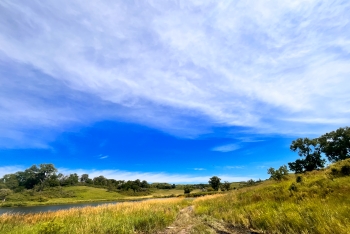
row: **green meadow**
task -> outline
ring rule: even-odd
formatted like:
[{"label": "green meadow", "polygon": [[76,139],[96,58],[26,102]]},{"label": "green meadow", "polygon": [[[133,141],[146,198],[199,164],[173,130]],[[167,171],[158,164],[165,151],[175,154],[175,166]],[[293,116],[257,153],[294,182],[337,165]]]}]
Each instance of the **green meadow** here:
[{"label": "green meadow", "polygon": [[[135,203],[128,202],[111,205],[107,205],[96,207],[76,208],[68,210],[36,214],[7,214],[0,216],[0,233],[158,233],[169,233],[166,228],[175,224],[177,219],[183,215],[183,209],[193,208],[194,216],[190,219],[194,221],[183,228],[189,233],[216,233],[212,226],[207,224],[210,220],[233,232],[225,231],[232,234],[238,228],[245,230],[250,230],[261,233],[350,233],[350,176],[342,174],[342,168],[350,167],[350,158],[336,163],[324,169],[296,175],[292,174],[280,181],[268,180],[250,186],[246,186],[220,194],[191,199],[183,198],[173,198],[143,201]],[[109,192],[94,188],[89,188],[81,186],[79,191],[75,189],[76,199],[86,200],[91,199],[113,199],[116,193]],[[156,194],[165,196],[176,192],[176,190],[167,190],[163,194],[159,189]],[[69,187],[67,192],[75,187]]]},{"label": "green meadow", "polygon": [[[104,188],[98,188],[86,186],[72,186],[68,187],[61,187],[47,188],[42,191],[38,192],[31,191],[29,190],[18,193],[14,193],[10,195],[6,198],[7,202],[0,203],[0,207],[25,206],[51,205],[58,204],[66,204],[77,203],[92,202],[115,201],[119,201],[138,200],[154,198],[172,197],[176,197],[184,194],[184,191],[181,189],[150,189],[149,194],[145,195],[132,196],[124,195],[121,193],[113,191],[109,191]],[[196,192],[197,190],[193,191]]]}]

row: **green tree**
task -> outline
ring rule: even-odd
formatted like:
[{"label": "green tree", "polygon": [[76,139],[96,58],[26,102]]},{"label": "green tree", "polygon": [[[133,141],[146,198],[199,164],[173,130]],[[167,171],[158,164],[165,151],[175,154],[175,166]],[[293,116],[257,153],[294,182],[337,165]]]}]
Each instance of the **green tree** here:
[{"label": "green tree", "polygon": [[327,133],[318,138],[318,139],[320,146],[321,151],[324,153],[330,162],[334,162],[350,158],[350,130],[349,126],[344,128],[340,128],[336,130],[329,133]]},{"label": "green tree", "polygon": [[194,189],[189,185],[185,185],[184,188],[184,194],[188,194]]},{"label": "green tree", "polygon": [[294,162],[292,162],[288,163],[289,167],[291,171],[295,171],[296,173],[300,173],[304,171],[311,171],[316,169],[323,168],[325,163],[325,160],[321,158],[321,150],[317,139],[301,138],[296,139],[298,140],[293,141],[290,147],[291,150],[295,152],[297,151],[299,156],[305,158],[303,159],[299,159]]},{"label": "green tree", "polygon": [[37,171],[36,175],[36,179],[39,183],[39,190],[42,191],[46,184],[46,181],[50,179],[57,171],[53,164],[40,164],[40,165]]},{"label": "green tree", "polygon": [[144,188],[149,188],[149,185],[147,181],[145,180],[144,179],[141,183],[141,187]]},{"label": "green tree", "polygon": [[225,182],[221,184],[220,189],[223,191],[229,191],[230,190],[230,186],[231,184],[227,181],[223,181]]},{"label": "green tree", "polygon": [[4,175],[2,179],[1,179],[3,183],[4,183],[6,187],[12,190],[17,189],[15,188],[19,187],[19,182],[17,177],[16,174],[8,174]]},{"label": "green tree", "polygon": [[87,174],[82,174],[80,178],[80,182],[84,183],[88,183],[87,182],[89,179],[89,175]]},{"label": "green tree", "polygon": [[93,181],[94,185],[107,186],[108,181],[104,176],[100,175],[100,176],[94,178]]},{"label": "green tree", "polygon": [[275,170],[275,169],[271,167],[272,168],[269,168],[267,173],[270,174],[270,178],[271,178],[277,181],[281,181],[281,180],[286,178],[288,174],[288,170],[286,165],[284,165],[279,168],[280,169]]},{"label": "green tree", "polygon": [[212,177],[208,180],[210,181],[208,181],[212,188],[216,191],[218,191],[219,188],[221,183],[220,182],[221,179],[219,177],[215,176]]},{"label": "green tree", "polygon": [[13,193],[12,192],[10,189],[0,189],[0,198],[4,203],[5,201],[7,196],[8,196]]}]

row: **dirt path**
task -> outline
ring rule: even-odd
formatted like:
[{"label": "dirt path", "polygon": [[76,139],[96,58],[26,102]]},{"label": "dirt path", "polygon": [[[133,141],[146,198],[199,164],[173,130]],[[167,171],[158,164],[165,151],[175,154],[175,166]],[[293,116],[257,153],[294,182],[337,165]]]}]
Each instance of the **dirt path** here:
[{"label": "dirt path", "polygon": [[226,223],[222,221],[217,220],[211,217],[204,216],[204,217],[195,216],[194,211],[194,206],[190,206],[181,210],[173,224],[169,226],[164,230],[156,234],[218,234],[216,233],[223,234],[248,234],[255,233],[248,230],[233,227]]}]

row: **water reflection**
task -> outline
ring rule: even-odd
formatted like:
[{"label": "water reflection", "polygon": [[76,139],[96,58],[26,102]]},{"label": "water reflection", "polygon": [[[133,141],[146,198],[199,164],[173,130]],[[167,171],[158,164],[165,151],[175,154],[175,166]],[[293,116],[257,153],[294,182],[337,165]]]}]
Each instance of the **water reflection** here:
[{"label": "water reflection", "polygon": [[0,210],[0,215],[6,213],[24,213],[22,214],[35,213],[46,212],[51,211],[64,210],[72,208],[79,208],[89,206],[97,206],[107,204],[116,204],[121,202],[119,201],[120,202],[113,201],[115,202],[94,202],[88,203],[72,204],[56,205],[40,206],[20,207],[1,207]]}]

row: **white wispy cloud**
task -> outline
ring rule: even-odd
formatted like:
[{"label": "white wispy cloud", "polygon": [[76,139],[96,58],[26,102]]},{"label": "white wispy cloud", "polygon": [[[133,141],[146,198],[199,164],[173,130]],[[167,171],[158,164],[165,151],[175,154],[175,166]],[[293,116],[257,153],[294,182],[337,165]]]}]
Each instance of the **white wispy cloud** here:
[{"label": "white wispy cloud", "polygon": [[196,122],[188,119],[200,117],[206,121],[204,125],[237,126],[250,127],[254,133],[294,134],[303,132],[322,133],[348,123],[350,119],[349,50],[350,33],[349,16],[350,2],[338,0],[330,2],[317,0],[303,1],[263,1],[225,2],[209,1],[113,2],[105,1],[93,2],[79,1],[41,2],[6,0],[0,3],[0,104],[1,128],[0,147],[43,147],[63,129],[86,125],[104,119],[126,119],[155,127],[173,134],[184,136],[195,136],[209,130]]},{"label": "white wispy cloud", "polygon": [[200,171],[207,170],[204,168],[193,168],[193,170]]},{"label": "white wispy cloud", "polygon": [[217,151],[222,152],[226,153],[224,152],[229,152],[237,150],[241,148],[240,145],[236,144],[229,144],[225,145],[219,146],[212,148],[212,151]]},{"label": "white wispy cloud", "polygon": [[104,155],[100,154],[99,157],[99,159],[105,159],[109,157],[109,155]]},{"label": "white wispy cloud", "polygon": [[226,166],[223,168],[228,169],[242,169],[245,167],[243,166]]},{"label": "white wispy cloud", "polygon": [[0,178],[7,174],[9,174],[16,173],[16,172],[25,170],[25,168],[21,166],[4,166],[0,167]]}]

